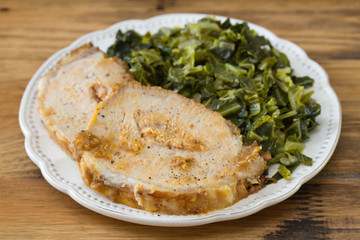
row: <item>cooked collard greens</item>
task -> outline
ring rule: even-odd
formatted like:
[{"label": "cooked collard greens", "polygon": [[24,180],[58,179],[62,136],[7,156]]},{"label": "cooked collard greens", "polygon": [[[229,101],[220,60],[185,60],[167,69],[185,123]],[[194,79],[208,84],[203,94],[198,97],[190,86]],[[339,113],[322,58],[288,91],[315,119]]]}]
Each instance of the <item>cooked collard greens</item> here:
[{"label": "cooked collard greens", "polygon": [[145,85],[160,86],[202,103],[206,107],[219,112],[224,117],[232,121],[239,129],[243,136],[244,144],[249,145],[255,141],[262,146],[262,151],[272,154],[268,165],[279,163],[278,172],[272,177],[276,179],[290,179],[292,171],[300,164],[311,165],[313,160],[301,153],[305,147],[304,141],[310,137],[309,132],[317,126],[316,118],[320,113],[322,107],[310,97],[314,92],[310,88],[313,84],[314,80],[309,77],[299,77],[294,75],[288,59],[285,54],[274,48],[268,40],[251,29],[246,22],[233,24],[228,20],[221,22],[212,17],[207,17],[195,23],[189,23],[183,28],[162,28],[155,34],[148,33],[141,35],[132,30],[126,32],[118,31],[113,45],[109,47],[107,53],[111,56],[119,57],[126,61],[137,81]]}]

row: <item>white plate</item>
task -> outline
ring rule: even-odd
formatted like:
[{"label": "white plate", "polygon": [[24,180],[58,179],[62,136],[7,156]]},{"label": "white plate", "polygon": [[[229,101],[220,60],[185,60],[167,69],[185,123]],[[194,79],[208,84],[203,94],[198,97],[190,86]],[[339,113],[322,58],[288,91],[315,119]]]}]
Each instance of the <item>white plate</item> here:
[{"label": "white plate", "polygon": [[[118,29],[124,31],[132,29],[143,34],[148,31],[155,32],[161,27],[165,26],[169,27],[182,26],[189,22],[194,22],[207,15],[197,14],[167,14],[144,20],[130,20],[117,23],[105,30],[90,33],[78,39],[69,46],[59,51],[48,59],[37,71],[29,83],[22,98],[19,115],[20,126],[25,136],[25,146],[27,154],[40,169],[45,179],[55,188],[69,195],[78,203],[94,211],[107,216],[122,220],[141,224],[161,226],[192,226],[227,220],[235,219],[247,216],[267,207],[280,202],[288,198],[298,190],[300,186],[313,177],[326,165],[334,150],[340,134],[341,124],[341,111],[339,102],[336,95],[330,86],[326,72],[315,62],[309,58],[303,50],[293,43],[279,38],[269,31],[259,26],[249,23],[250,27],[270,40],[273,45],[288,56],[296,75],[303,76],[307,75],[315,79],[314,87],[315,91],[314,98],[322,105],[322,114],[316,119],[320,124],[316,130],[312,132],[310,141],[306,142],[305,154],[313,158],[313,167],[299,166],[294,172],[290,181],[282,180],[265,188],[228,208],[203,215],[175,216],[169,215],[159,215],[132,208],[121,204],[114,203],[86,186],[82,180],[75,161],[71,159],[50,139],[41,122],[37,110],[36,85],[40,77],[53,67],[58,60],[75,48],[87,42],[91,42],[105,52],[114,41]],[[215,16],[222,21],[227,17]],[[234,22],[243,22],[235,19],[230,19]],[[275,172],[274,168],[270,171]]]}]

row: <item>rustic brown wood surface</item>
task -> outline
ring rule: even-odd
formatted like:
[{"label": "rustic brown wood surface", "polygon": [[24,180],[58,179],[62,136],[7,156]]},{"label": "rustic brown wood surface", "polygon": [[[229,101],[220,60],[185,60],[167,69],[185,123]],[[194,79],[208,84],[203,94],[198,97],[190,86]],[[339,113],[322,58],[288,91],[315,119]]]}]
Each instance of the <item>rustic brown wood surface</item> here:
[{"label": "rustic brown wood surface", "polygon": [[[279,0],[273,1],[250,0],[246,1],[194,0],[140,0],[105,0],[101,1],[81,0],[60,0],[56,1],[36,0],[0,0],[0,7],[0,142],[0,239],[167,239],[171,238],[218,239],[360,239],[360,55],[360,1],[354,0],[316,1],[312,0],[294,1]],[[161,14],[175,12],[193,12],[214,14],[243,19],[257,24],[269,29],[279,36],[294,42],[303,48],[310,57],[322,65],[329,75],[331,83],[341,102],[343,114],[342,132],[336,151],[325,168],[290,198],[281,203],[242,219],[189,228],[169,228],[144,226],[112,219],[93,212],[81,206],[69,197],[50,186],[43,177],[39,169],[28,157],[24,148],[24,138],[18,124],[18,111],[23,92],[31,77],[44,61],[58,50],[67,46],[79,37],[91,31],[103,29],[118,21],[137,18],[142,19]]]}]

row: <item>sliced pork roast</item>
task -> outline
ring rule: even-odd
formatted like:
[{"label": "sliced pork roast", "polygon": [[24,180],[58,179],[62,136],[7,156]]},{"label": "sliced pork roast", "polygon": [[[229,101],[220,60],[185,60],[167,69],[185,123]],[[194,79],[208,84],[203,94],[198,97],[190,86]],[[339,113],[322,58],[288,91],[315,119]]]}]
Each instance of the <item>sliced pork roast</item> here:
[{"label": "sliced pork roast", "polygon": [[[180,215],[204,213],[230,206],[245,197],[261,188],[261,176],[267,166],[266,161],[259,155],[260,147],[255,144],[247,147],[243,146],[241,136],[237,128],[218,113],[208,109],[196,101],[184,97],[174,92],[155,87],[145,87],[134,81],[117,84],[117,90],[108,98],[98,105],[86,131],[79,132],[74,145],[83,152],[79,167],[84,181],[91,188],[109,197],[114,201],[152,212]],[[68,135],[74,137],[74,132]]]},{"label": "sliced pork roast", "polygon": [[112,94],[113,90],[114,84],[133,80],[133,76],[129,74],[127,65],[119,59],[109,57],[90,43],[82,46],[74,50],[68,55],[64,57],[58,62],[56,66],[41,78],[38,84],[38,108],[42,122],[50,135],[68,155],[75,159],[79,159],[80,155],[72,143],[77,133],[82,130],[85,130],[98,103]]}]

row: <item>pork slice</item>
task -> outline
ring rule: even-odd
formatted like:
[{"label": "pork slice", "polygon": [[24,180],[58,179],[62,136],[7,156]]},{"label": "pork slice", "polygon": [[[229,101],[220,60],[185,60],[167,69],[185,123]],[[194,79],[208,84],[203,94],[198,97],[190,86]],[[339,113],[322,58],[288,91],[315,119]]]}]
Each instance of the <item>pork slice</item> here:
[{"label": "pork slice", "polygon": [[79,158],[80,154],[73,145],[73,141],[77,133],[82,130],[85,130],[97,104],[112,94],[114,85],[115,84],[133,80],[133,76],[128,73],[128,67],[124,62],[117,58],[111,58],[90,43],[88,43],[74,50],[68,55],[62,58],[57,65],[40,79],[37,87],[38,95],[38,108],[42,122],[50,135],[68,155],[75,159]]},{"label": "pork slice", "polygon": [[261,188],[261,176],[267,165],[265,160],[259,156],[260,147],[255,144],[247,147],[243,146],[240,133],[232,123],[226,120],[218,113],[206,108],[202,104],[173,92],[156,87],[145,87],[136,82],[129,82],[117,85],[118,90],[106,100],[98,105],[87,130],[79,133],[75,142],[76,146],[83,151],[83,155],[79,163],[79,167],[85,182],[88,186],[111,198],[114,202],[119,202],[151,212],[180,215],[202,213],[227,207]]}]

